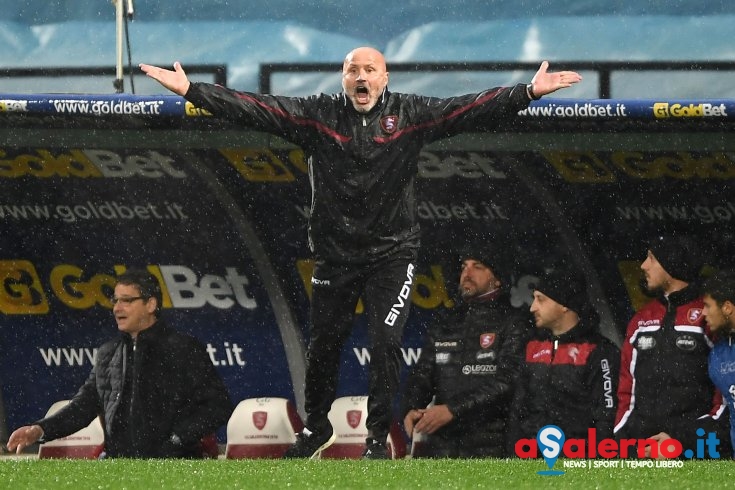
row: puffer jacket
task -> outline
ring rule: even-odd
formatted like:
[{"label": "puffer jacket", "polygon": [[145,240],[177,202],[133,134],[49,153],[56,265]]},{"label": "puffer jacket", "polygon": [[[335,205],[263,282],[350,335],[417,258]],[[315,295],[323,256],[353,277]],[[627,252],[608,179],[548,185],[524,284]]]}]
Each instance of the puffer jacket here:
[{"label": "puffer jacket", "polygon": [[200,442],[203,436],[208,435],[227,422],[233,408],[229,395],[202,344],[193,337],[178,332],[160,321],[140,332],[135,341],[125,332],[98,348],[95,365],[86,381],[67,405],[50,417],[37,421],[44,431],[43,442],[66,436],[86,426],[97,416],[102,416],[106,455],[112,457],[154,458],[161,457],[201,457]]}]

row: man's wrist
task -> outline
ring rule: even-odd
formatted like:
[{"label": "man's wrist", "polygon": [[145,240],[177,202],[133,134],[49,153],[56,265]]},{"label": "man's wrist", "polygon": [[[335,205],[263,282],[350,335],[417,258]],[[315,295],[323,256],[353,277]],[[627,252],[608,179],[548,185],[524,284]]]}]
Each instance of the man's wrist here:
[{"label": "man's wrist", "polygon": [[527,83],[526,88],[527,94],[530,100],[539,100],[541,97],[536,94],[533,89],[533,84],[532,82],[528,84]]},{"label": "man's wrist", "polygon": [[39,435],[35,438],[35,442],[45,442],[44,440],[45,432],[42,426],[38,424],[34,424],[30,426],[30,428],[31,432],[32,430],[34,437],[37,433]]},{"label": "man's wrist", "polygon": [[186,86],[179,95],[180,95],[183,97],[185,97],[191,88],[192,87],[192,83],[191,82],[187,80],[187,84]]}]

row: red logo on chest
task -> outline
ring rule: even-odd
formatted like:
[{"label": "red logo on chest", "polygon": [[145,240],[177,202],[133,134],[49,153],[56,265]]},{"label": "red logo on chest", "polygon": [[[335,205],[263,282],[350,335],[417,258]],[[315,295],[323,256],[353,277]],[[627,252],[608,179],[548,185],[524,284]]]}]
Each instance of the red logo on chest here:
[{"label": "red logo on chest", "polygon": [[384,117],[380,119],[380,124],[383,131],[388,134],[393,134],[398,128],[398,116],[394,115],[389,115]]},{"label": "red logo on chest", "polygon": [[480,344],[481,348],[486,349],[492,346],[496,338],[496,334],[494,333],[484,333],[480,335]]}]

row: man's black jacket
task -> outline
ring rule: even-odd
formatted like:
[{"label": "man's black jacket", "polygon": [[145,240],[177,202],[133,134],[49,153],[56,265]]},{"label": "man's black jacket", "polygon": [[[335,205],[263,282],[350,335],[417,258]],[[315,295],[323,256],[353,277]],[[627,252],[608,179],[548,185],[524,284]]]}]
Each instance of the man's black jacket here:
[{"label": "man's black jacket", "polygon": [[44,430],[43,441],[64,437],[86,426],[97,416],[102,416],[105,439],[105,451],[108,456],[149,458],[164,457],[201,457],[199,443],[202,437],[211,433],[228,421],[233,407],[227,390],[201,343],[193,337],[180,333],[160,321],[140,332],[134,343],[129,334],[122,333],[99,348],[94,366],[88,378],[69,404],[53,415],[37,422]]},{"label": "man's black jacket", "polygon": [[547,329],[537,328],[534,335],[525,347],[525,356],[513,402],[511,416],[510,449],[521,438],[536,439],[537,432],[546,425],[556,425],[564,431],[566,438],[587,438],[589,429],[595,429],[599,440],[612,437],[614,420],[617,404],[616,391],[620,361],[620,350],[610,341],[600,334],[596,314],[593,319],[585,319],[563,334],[555,336]]},{"label": "man's black jacket", "polygon": [[318,95],[307,97],[288,97],[239,92],[206,83],[192,83],[184,97],[196,106],[253,129],[277,135],[301,147],[308,158],[312,194],[309,227],[309,246],[318,259],[336,263],[368,263],[404,248],[419,248],[419,226],[414,186],[421,150],[428,143],[463,132],[485,130],[504,124],[530,103],[525,84],[491,89],[483,92],[447,98],[439,98],[389,92],[366,114],[358,113],[344,94]]},{"label": "man's black jacket", "polygon": [[529,317],[511,307],[507,294],[496,298],[479,302],[462,303],[439,317],[428,331],[420,357],[409,376],[404,390],[402,415],[413,409],[425,408],[434,396],[436,405],[446,404],[455,418],[426,441],[443,453],[445,447],[464,448],[463,454],[472,454],[472,448],[477,447],[481,457],[483,451],[494,447],[502,454],[505,448],[506,420],[516,377],[522,361],[523,349],[530,333]]}]

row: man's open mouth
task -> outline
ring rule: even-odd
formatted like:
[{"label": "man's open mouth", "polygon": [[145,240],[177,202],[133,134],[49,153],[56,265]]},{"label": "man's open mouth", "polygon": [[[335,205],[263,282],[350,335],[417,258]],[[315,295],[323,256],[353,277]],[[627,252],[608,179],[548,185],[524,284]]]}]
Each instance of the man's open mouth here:
[{"label": "man's open mouth", "polygon": [[358,101],[362,103],[366,103],[369,99],[369,92],[367,87],[363,86],[358,86],[355,90],[356,97]]}]

